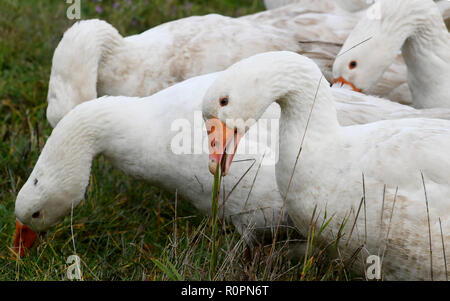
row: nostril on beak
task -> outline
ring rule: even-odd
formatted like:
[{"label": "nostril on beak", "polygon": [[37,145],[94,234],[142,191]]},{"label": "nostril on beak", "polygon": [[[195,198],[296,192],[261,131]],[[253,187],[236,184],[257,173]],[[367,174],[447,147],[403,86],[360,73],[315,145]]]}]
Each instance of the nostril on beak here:
[{"label": "nostril on beak", "polygon": [[217,160],[215,158],[211,158],[209,161],[209,169],[212,175],[213,173],[213,176],[216,172],[217,167],[218,163],[217,165]]}]

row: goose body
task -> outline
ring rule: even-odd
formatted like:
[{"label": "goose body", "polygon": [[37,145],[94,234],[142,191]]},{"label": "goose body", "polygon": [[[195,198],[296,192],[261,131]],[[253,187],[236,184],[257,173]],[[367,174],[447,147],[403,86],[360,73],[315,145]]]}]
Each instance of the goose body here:
[{"label": "goose body", "polygon": [[[450,121],[445,120],[420,118],[393,120],[344,127],[339,125],[331,91],[319,68],[308,58],[289,52],[273,52],[255,56],[237,63],[222,74],[208,90],[203,105],[203,112],[206,119],[218,119],[237,132],[235,139],[245,133],[245,129],[233,125],[232,120],[257,120],[268,106],[275,102],[281,106],[280,131],[280,158],[276,167],[277,183],[282,196],[287,195],[287,211],[302,234],[307,236],[312,216],[318,219],[319,226],[331,217],[331,221],[318,240],[327,245],[335,241],[339,232],[343,235],[340,239],[338,245],[342,259],[349,259],[355,251],[361,248],[352,267],[357,273],[365,274],[366,257],[373,255],[381,257],[383,278],[387,280],[446,280],[444,246],[448,247],[450,240],[450,177],[448,173],[450,166]],[[220,107],[217,99],[226,95],[229,100],[228,105]],[[300,146],[302,150],[297,162]],[[211,155],[213,162],[217,158]]]},{"label": "goose body", "polygon": [[450,120],[450,109],[446,108],[418,109],[382,98],[355,92],[347,89],[333,87],[331,91],[337,111],[339,124],[343,126],[347,126],[359,124],[365,124],[383,120],[391,120],[411,118],[424,118],[443,119]]},{"label": "goose body", "polygon": [[[450,107],[450,87],[448,83],[450,79],[450,36],[443,20],[438,6],[431,0],[401,0],[397,1],[379,0],[374,6],[379,12],[380,18],[363,17],[345,42],[340,55],[336,59],[333,68],[333,75],[337,82],[342,81],[349,83],[355,88],[369,94],[373,93],[378,80],[395,59],[401,49],[407,68],[407,82],[412,95],[412,103],[414,107],[423,108]],[[348,51],[355,42],[371,38],[367,42],[355,48]]]}]

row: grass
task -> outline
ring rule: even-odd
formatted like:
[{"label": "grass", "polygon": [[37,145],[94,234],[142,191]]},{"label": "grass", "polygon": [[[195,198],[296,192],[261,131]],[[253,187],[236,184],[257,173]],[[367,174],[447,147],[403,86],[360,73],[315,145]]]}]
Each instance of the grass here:
[{"label": "grass", "polygon": [[[17,259],[11,250],[15,225],[14,208],[15,197],[30,173],[51,131],[45,116],[47,91],[53,53],[62,35],[74,22],[66,18],[67,4],[63,1],[6,0],[1,3],[0,16],[0,241],[0,280],[66,280],[67,258],[75,253],[80,257],[83,280],[338,280],[346,277],[332,261],[323,260],[325,252],[313,243],[324,227],[311,224],[311,234],[308,240],[308,255],[300,260],[284,261],[288,253],[287,243],[277,243],[275,248],[256,248],[249,251],[235,229],[215,215],[211,218],[204,217],[189,204],[176,196],[175,192],[166,192],[130,178],[116,170],[102,157],[94,161],[90,184],[84,202],[74,211],[73,220],[69,217],[50,231],[27,258]],[[94,1],[82,0],[82,19],[101,18],[111,23],[125,36],[138,33],[162,23],[191,15],[200,15],[213,12],[231,16],[238,16],[263,10],[262,0],[190,0],[118,1],[119,7],[107,1]]]}]

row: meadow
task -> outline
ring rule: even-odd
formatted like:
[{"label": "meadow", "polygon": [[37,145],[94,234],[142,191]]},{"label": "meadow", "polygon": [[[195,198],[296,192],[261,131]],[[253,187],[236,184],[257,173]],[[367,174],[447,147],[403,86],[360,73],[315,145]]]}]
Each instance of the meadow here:
[{"label": "meadow", "polygon": [[[53,53],[64,32],[76,21],[66,18],[67,4],[62,0],[41,1],[29,0],[3,0],[0,5],[0,233],[0,280],[67,280],[67,258],[75,253],[81,257],[82,280],[344,280],[352,278],[315,246],[311,234],[309,255],[301,259],[286,260],[289,251],[286,243],[280,242],[268,247],[247,249],[234,228],[224,221],[203,216],[188,203],[178,198],[174,191],[164,191],[129,177],[116,170],[102,157],[95,160],[85,199],[77,210],[49,232],[27,257],[20,259],[11,250],[15,228],[14,204],[17,193],[28,178],[52,129],[45,117],[47,92]],[[112,24],[125,36],[139,33],[159,24],[188,16],[215,13],[231,16],[239,16],[264,10],[261,0],[178,0],[120,1],[82,0],[82,19],[101,18]]]}]

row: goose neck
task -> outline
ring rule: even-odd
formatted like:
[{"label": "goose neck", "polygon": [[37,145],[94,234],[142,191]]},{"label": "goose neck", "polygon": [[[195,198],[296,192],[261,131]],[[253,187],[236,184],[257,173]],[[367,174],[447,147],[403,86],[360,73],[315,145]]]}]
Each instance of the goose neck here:
[{"label": "goose neck", "polygon": [[396,45],[400,45],[397,49],[401,49],[406,64],[408,68],[408,82],[413,94],[415,105],[419,108],[433,107],[435,105],[427,102],[443,96],[436,94],[443,89],[436,89],[437,77],[450,76],[450,44],[449,35],[438,7],[432,0],[407,0],[390,1],[380,0],[382,17],[381,30],[388,41],[391,40]]},{"label": "goose neck", "polygon": [[281,108],[281,115],[280,124],[281,134],[288,131],[298,137],[303,135],[306,131],[309,137],[317,137],[320,141],[328,137],[332,138],[340,132],[341,128],[337,119],[337,112],[333,100],[329,85],[325,78],[321,77],[318,81],[311,81],[307,87],[303,86],[286,94],[277,101]]},{"label": "goose neck", "polygon": [[[106,131],[102,123],[102,119],[98,112],[89,110],[89,103],[85,103],[80,105],[70,112],[58,125],[53,131],[41,155],[41,159],[46,163],[48,169],[53,169],[53,173],[57,175],[62,173],[64,176],[69,178],[74,177],[78,174],[86,174],[86,167],[90,171],[91,162],[95,156],[102,152],[102,144],[103,136]],[[73,175],[66,175],[70,173]]]},{"label": "goose neck", "polygon": [[402,53],[408,69],[408,83],[413,93],[414,102],[417,108],[429,108],[442,106],[442,98],[447,95],[441,91],[447,91],[447,82],[440,78],[450,78],[450,36],[440,15],[424,20],[406,40],[402,48]]}]

